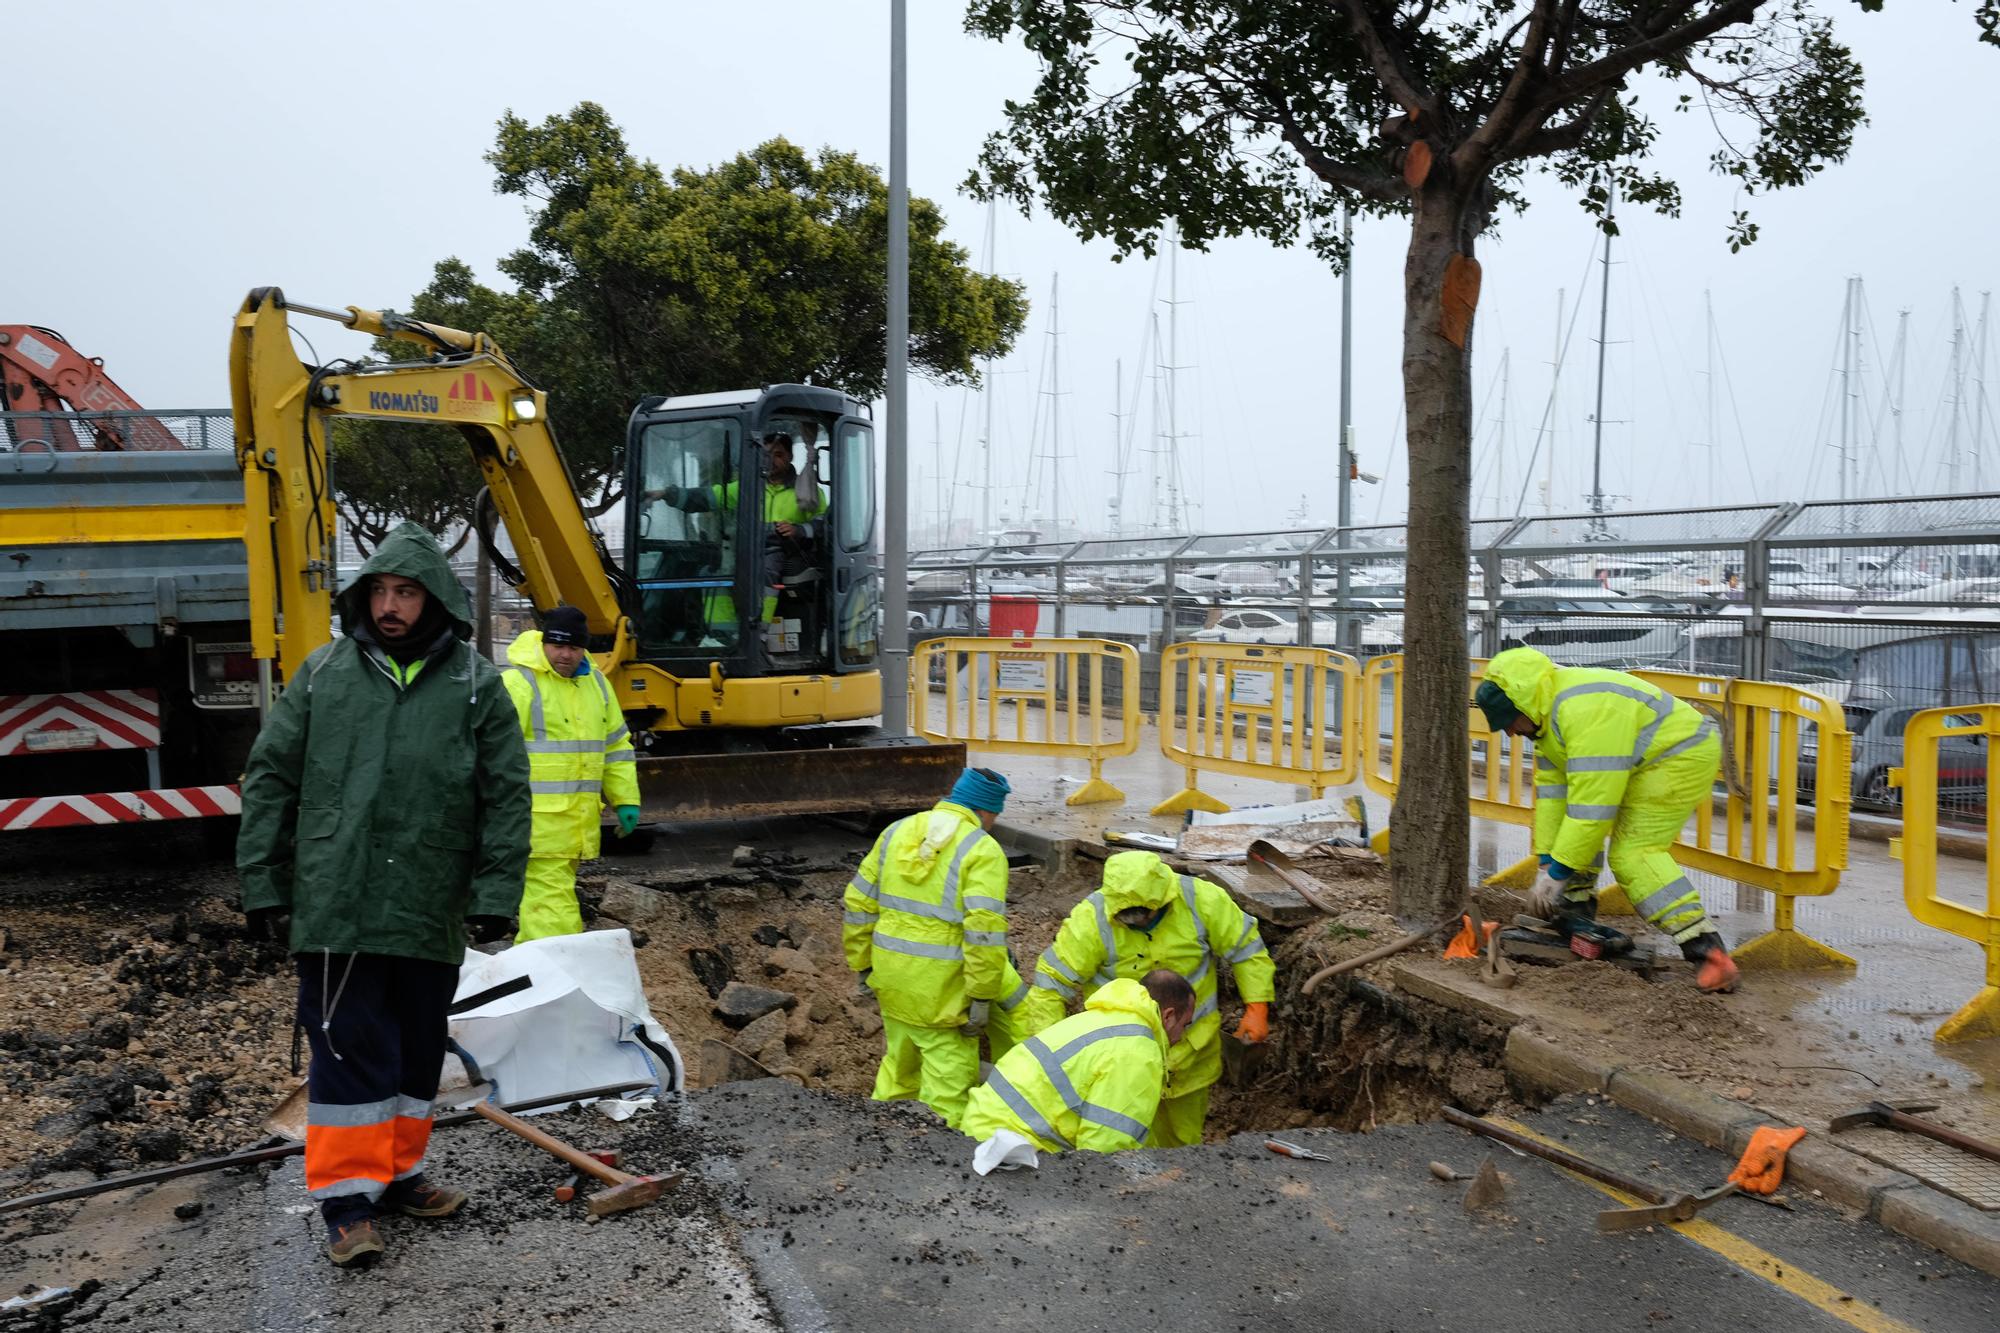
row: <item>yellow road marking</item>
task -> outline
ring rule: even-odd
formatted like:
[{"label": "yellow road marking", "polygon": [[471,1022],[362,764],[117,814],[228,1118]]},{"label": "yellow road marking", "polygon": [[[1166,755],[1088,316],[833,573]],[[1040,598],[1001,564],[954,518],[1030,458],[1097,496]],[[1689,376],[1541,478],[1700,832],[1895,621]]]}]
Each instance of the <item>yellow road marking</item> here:
[{"label": "yellow road marking", "polygon": [[[1698,1218],[1682,1223],[1662,1224],[1733,1264],[1865,1333],[1916,1333],[1915,1329],[1735,1234]],[[1568,1171],[1564,1173],[1627,1206],[1642,1206],[1646,1202],[1602,1183]],[[1573,1151],[1516,1121],[1501,1117],[1489,1117],[1491,1122],[1547,1146]]]}]

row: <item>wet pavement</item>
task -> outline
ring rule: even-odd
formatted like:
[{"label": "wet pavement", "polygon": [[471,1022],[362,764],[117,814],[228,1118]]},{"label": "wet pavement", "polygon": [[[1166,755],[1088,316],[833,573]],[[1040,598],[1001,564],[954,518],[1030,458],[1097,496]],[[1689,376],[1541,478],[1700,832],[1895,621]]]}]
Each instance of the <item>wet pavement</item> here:
[{"label": "wet pavement", "polygon": [[[293,1164],[270,1175],[206,1178],[85,1205],[62,1235],[0,1245],[9,1282],[103,1283],[76,1313],[100,1324],[181,1333],[369,1326],[385,1333],[546,1328],[872,1330],[1107,1328],[1600,1330],[1604,1328],[1986,1330],[2000,1320],[2000,1282],[1802,1196],[1786,1211],[1731,1198],[1684,1227],[1602,1236],[1593,1217],[1616,1203],[1581,1181],[1441,1124],[1387,1127],[1369,1135],[1292,1131],[1332,1163],[1272,1156],[1253,1135],[1208,1148],[1052,1158],[1037,1172],[972,1175],[969,1144],[911,1106],[887,1107],[767,1081],[710,1091],[616,1127],[587,1111],[542,1119],[543,1126],[592,1146],[620,1146],[634,1166],[686,1165],[690,1179],[662,1205],[593,1223],[548,1196],[560,1166],[486,1125],[441,1131],[433,1169],[477,1192],[461,1219],[389,1222],[390,1257],[370,1272],[339,1273],[325,1261]],[[1570,1097],[1520,1123],[1597,1161],[1673,1187],[1714,1184],[1726,1160],[1610,1105]],[[1490,1154],[1510,1180],[1502,1202],[1475,1215],[1425,1165],[1434,1159],[1468,1172]],[[173,1201],[202,1203],[200,1217],[158,1224]]]}]

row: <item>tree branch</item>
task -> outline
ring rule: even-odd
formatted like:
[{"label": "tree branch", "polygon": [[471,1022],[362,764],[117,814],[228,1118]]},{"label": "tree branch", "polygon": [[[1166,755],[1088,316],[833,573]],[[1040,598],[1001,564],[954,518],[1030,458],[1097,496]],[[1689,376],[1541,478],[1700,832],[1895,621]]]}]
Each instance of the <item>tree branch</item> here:
[{"label": "tree branch", "polygon": [[1309,138],[1287,105],[1278,99],[1270,98],[1272,110],[1282,138],[1299,156],[1303,163],[1318,179],[1337,188],[1345,189],[1377,202],[1392,204],[1405,203],[1409,198],[1408,188],[1399,177],[1371,173],[1335,160]]},{"label": "tree branch", "polygon": [[[1657,57],[1680,51],[1712,36],[1726,27],[1750,20],[1768,0],[1723,0],[1706,14],[1614,51],[1557,80],[1547,101],[1550,110],[1617,83],[1624,76]],[[1682,13],[1693,6],[1681,6]]]},{"label": "tree branch", "polygon": [[1383,87],[1407,113],[1420,113],[1435,122],[1439,119],[1439,109],[1433,96],[1420,92],[1399,54],[1389,46],[1369,9],[1367,0],[1336,0],[1339,8],[1346,17],[1351,31],[1362,48]]},{"label": "tree branch", "polygon": [[1574,150],[1580,146],[1597,117],[1611,101],[1615,91],[1605,88],[1569,120],[1558,125],[1532,130],[1525,122],[1501,149],[1497,160],[1510,161],[1549,155]]},{"label": "tree branch", "polygon": [[1496,158],[1501,143],[1514,137],[1524,116],[1522,105],[1532,88],[1546,73],[1543,64],[1543,53],[1550,40],[1552,11],[1559,0],[1536,0],[1515,67],[1502,94],[1477,130],[1452,153],[1453,167],[1463,176],[1482,176]]}]

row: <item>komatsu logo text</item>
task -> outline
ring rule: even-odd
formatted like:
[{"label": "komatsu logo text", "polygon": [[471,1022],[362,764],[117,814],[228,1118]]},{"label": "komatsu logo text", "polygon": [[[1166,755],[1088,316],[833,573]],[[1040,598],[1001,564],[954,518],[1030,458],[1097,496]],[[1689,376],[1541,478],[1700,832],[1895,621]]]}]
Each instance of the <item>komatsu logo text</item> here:
[{"label": "komatsu logo text", "polygon": [[441,401],[437,396],[428,394],[375,391],[370,390],[368,397],[368,407],[372,411],[435,415],[441,414]]}]

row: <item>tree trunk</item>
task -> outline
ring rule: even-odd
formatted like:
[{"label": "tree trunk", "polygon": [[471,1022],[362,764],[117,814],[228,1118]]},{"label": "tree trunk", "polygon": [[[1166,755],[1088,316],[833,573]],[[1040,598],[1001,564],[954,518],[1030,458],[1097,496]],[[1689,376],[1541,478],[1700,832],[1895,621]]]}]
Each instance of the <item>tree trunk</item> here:
[{"label": "tree trunk", "polygon": [[1442,334],[1447,269],[1463,245],[1465,203],[1444,187],[1418,189],[1405,275],[1406,309],[1403,361],[1409,473],[1400,782],[1391,820],[1392,913],[1406,922],[1435,922],[1461,908],[1467,892],[1469,827],[1467,723],[1469,672],[1466,630],[1469,513],[1471,385],[1469,327],[1462,348]]}]

